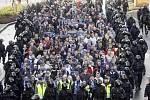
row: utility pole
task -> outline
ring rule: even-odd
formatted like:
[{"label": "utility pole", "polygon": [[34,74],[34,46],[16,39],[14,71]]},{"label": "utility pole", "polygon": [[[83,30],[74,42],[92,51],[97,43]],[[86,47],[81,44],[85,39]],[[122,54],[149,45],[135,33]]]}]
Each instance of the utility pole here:
[{"label": "utility pole", "polygon": [[102,7],[103,13],[106,17],[106,0],[103,0],[102,4],[103,2]]},{"label": "utility pole", "polygon": [[149,12],[150,10],[150,0],[149,1]]}]

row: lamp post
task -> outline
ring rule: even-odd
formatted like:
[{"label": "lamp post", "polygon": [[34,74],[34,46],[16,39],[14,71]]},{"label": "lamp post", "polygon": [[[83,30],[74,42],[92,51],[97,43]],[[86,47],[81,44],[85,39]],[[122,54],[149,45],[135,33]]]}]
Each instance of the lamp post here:
[{"label": "lamp post", "polygon": [[149,3],[149,11],[150,9],[150,0],[148,1]]},{"label": "lamp post", "polygon": [[103,13],[106,17],[106,0],[103,0],[102,8],[103,12]]}]

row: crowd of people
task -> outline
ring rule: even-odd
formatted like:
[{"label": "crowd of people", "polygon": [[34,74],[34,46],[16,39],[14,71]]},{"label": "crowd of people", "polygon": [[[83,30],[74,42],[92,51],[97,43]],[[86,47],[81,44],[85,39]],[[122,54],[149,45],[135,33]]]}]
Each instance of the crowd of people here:
[{"label": "crowd of people", "polygon": [[[63,2],[49,2],[45,4],[38,4],[27,9],[19,14],[15,25],[16,33],[14,37],[17,42],[10,41],[6,49],[6,51],[1,39],[0,44],[0,57],[3,59],[5,74],[4,86],[0,84],[0,100],[130,100],[133,96],[133,89],[137,91],[141,89],[142,78],[146,71],[144,63],[145,57],[148,47],[139,30],[133,17],[127,18],[126,15],[128,6],[127,4],[127,0],[122,0],[125,2],[120,4],[119,0],[111,0],[106,3],[106,16],[102,9],[102,1],[99,0],[94,3],[89,0],[86,3],[77,2],[75,5],[68,1]],[[5,64],[5,57],[8,53],[8,60]]]}]

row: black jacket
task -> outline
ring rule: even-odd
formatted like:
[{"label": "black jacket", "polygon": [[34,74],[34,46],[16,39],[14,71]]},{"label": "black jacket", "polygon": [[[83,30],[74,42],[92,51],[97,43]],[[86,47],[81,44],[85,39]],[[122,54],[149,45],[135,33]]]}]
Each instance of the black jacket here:
[{"label": "black jacket", "polygon": [[0,44],[0,56],[5,56],[5,45],[1,43]]},{"label": "black jacket", "polygon": [[124,100],[125,98],[125,92],[123,88],[121,87],[113,87],[111,91],[112,92],[111,95],[112,100]]},{"label": "black jacket", "polygon": [[52,87],[47,87],[45,91],[45,93],[43,99],[44,100],[56,100],[56,88]]},{"label": "black jacket", "polygon": [[144,97],[148,97],[148,100],[150,100],[150,84],[149,82],[146,86],[145,90]]},{"label": "black jacket", "polygon": [[96,86],[96,87],[93,92],[93,95],[95,99],[105,100],[106,96],[106,91],[105,86],[101,85],[100,86]]},{"label": "black jacket", "polygon": [[83,88],[82,88],[78,91],[77,96],[77,100],[87,100],[88,96],[88,92]]}]

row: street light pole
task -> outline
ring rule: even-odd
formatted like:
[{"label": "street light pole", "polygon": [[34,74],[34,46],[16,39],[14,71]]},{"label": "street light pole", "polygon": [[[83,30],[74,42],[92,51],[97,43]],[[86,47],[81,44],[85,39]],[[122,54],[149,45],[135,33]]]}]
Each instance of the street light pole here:
[{"label": "street light pole", "polygon": [[104,16],[105,15],[106,17],[106,6],[105,8],[106,4],[106,0],[103,0],[102,8]]},{"label": "street light pole", "polygon": [[149,1],[149,11],[150,9],[150,0]]}]

